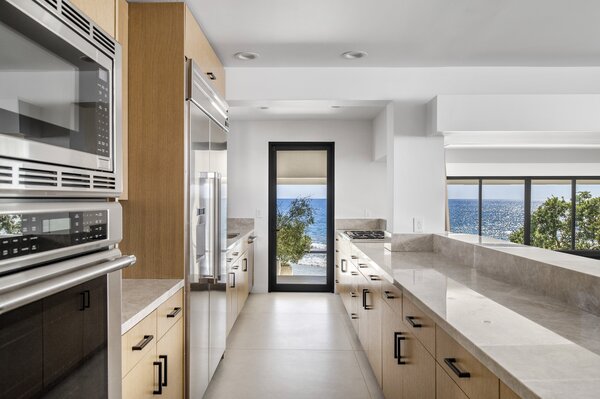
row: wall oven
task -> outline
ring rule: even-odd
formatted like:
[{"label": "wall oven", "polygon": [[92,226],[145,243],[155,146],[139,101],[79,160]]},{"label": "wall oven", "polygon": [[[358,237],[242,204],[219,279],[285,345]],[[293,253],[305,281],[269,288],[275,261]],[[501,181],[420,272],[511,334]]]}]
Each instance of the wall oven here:
[{"label": "wall oven", "polygon": [[122,190],[121,175],[120,117],[121,49],[118,43],[66,0],[0,0],[0,191],[3,196],[38,196],[117,197]]},{"label": "wall oven", "polygon": [[57,201],[29,202],[0,199],[0,344],[0,397],[13,398],[121,398],[121,270],[135,263],[135,256],[123,256],[115,244],[121,240],[122,233],[121,208],[117,202],[103,202],[81,201],[69,203]]}]

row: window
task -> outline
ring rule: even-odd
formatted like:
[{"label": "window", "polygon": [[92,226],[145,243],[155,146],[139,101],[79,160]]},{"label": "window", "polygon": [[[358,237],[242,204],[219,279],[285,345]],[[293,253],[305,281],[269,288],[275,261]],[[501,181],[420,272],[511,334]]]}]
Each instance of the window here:
[{"label": "window", "polygon": [[514,233],[523,229],[524,225],[524,180],[500,180],[496,179],[490,180],[487,179],[482,181],[482,200],[481,235],[487,236],[504,240],[508,240],[513,237]]},{"label": "window", "polygon": [[477,234],[548,249],[557,250],[600,259],[600,178],[591,178],[563,177],[559,178],[543,177],[522,177],[518,178],[480,177],[473,178],[449,177],[447,181],[448,185],[448,210],[449,232]]}]

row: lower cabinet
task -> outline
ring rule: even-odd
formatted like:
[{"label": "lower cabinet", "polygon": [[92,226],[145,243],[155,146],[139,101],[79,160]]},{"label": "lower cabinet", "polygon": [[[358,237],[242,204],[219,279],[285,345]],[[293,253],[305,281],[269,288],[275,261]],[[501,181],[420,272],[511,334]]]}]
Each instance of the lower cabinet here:
[{"label": "lower cabinet", "polygon": [[384,303],[382,316],[383,320],[382,339],[382,358],[383,362],[382,375],[382,386],[385,397],[389,399],[410,399],[414,398],[425,399],[436,399],[435,384],[435,359],[416,338],[415,336],[408,332],[400,317],[388,305]]},{"label": "lower cabinet", "polygon": [[182,399],[184,395],[184,329],[183,306],[183,291],[180,290],[122,336],[122,352],[123,371],[122,390],[124,399],[141,399],[152,398],[158,395],[165,398],[174,399]]},{"label": "lower cabinet", "polygon": [[469,399],[462,391],[446,373],[439,364],[436,367],[436,398],[439,399]]},{"label": "lower cabinet", "polygon": [[229,251],[227,255],[228,265],[228,276],[226,290],[227,314],[227,334],[229,334],[239,314],[243,308],[248,297],[251,289],[253,270],[253,244],[249,243],[247,247],[243,246],[244,249],[240,256],[241,250],[237,247]]}]

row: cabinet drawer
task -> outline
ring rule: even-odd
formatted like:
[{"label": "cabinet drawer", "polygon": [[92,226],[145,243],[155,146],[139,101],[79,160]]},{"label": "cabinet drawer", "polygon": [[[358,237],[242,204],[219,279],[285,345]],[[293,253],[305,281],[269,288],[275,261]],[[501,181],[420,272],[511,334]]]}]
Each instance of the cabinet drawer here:
[{"label": "cabinet drawer", "polygon": [[401,318],[403,309],[402,308],[402,303],[403,299],[402,295],[402,291],[387,280],[382,280],[382,295],[384,302],[388,304],[398,317]]},{"label": "cabinet drawer", "polygon": [[403,317],[403,321],[408,329],[424,346],[431,354],[435,354],[435,323],[428,317],[411,301],[404,296],[402,301],[403,311],[402,313]]},{"label": "cabinet drawer", "polygon": [[155,353],[157,337],[157,324],[156,311],[154,311],[122,336],[122,375],[124,376],[143,358],[150,352]]},{"label": "cabinet drawer", "polygon": [[436,399],[469,399],[462,391],[458,386],[442,368],[438,363],[436,366]]},{"label": "cabinet drawer", "polygon": [[500,399],[521,399],[520,396],[519,396],[501,381],[500,382]]},{"label": "cabinet drawer", "polygon": [[159,379],[157,366],[153,363],[159,360],[156,358],[156,343],[154,343],[151,350],[142,357],[137,365],[132,369],[130,373],[125,376],[122,381],[122,388],[123,398],[130,399],[152,399],[156,397],[154,393],[159,387]]},{"label": "cabinet drawer", "polygon": [[[499,399],[499,379],[476,359],[470,353],[440,328],[436,327],[436,358],[446,374],[462,389],[469,398],[474,399]],[[461,377],[459,373],[465,373]]]},{"label": "cabinet drawer", "polygon": [[183,316],[183,291],[181,288],[178,292],[158,307],[156,311],[157,323],[157,334],[159,339]]}]

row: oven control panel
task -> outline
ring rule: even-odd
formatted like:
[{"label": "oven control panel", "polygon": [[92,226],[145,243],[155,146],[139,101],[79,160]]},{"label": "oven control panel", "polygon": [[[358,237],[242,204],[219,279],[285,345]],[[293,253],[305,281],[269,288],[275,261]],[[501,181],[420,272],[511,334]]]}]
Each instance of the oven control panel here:
[{"label": "oven control panel", "polygon": [[0,215],[0,260],[24,256],[37,253],[80,245],[91,242],[105,240],[108,235],[108,212],[104,210],[97,210],[93,211],[87,211],[39,213],[4,214]]}]

